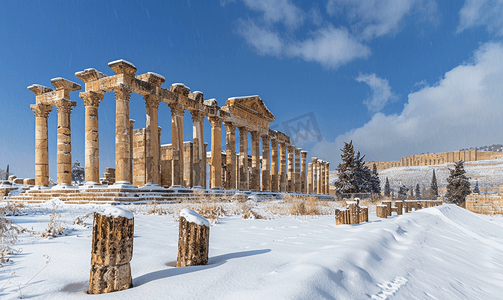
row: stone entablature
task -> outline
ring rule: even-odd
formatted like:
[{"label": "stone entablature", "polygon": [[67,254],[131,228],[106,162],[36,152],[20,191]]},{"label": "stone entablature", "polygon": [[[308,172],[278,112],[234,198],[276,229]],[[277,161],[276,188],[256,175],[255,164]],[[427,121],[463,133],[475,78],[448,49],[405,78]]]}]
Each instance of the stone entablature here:
[{"label": "stone entablature", "polygon": [[483,151],[479,151],[476,149],[469,149],[471,150],[452,151],[448,152],[425,154],[415,155],[403,157],[398,161],[377,162],[369,162],[365,164],[371,168],[375,163],[378,171],[394,167],[415,166],[419,166],[438,165],[450,162],[455,162],[460,160],[467,161],[478,161],[503,157],[503,153],[499,152]]},{"label": "stone entablature", "polygon": [[[199,186],[206,188],[207,163],[209,167],[210,188],[220,188],[261,191],[307,193],[328,194],[328,162],[319,160],[307,170],[307,152],[292,145],[289,137],[284,133],[270,129],[268,125],[276,119],[259,96],[231,97],[226,102],[226,106],[220,107],[215,99],[204,100],[203,92],[193,92],[182,83],[174,83],[168,89],[160,86],[166,81],[163,76],[152,72],[136,75],[136,66],[124,60],[118,60],[107,64],[116,74],[109,76],[91,68],[74,74],[85,83],[85,91],[79,94],[85,107],[85,154],[86,186],[100,184],[99,171],[99,124],[98,120],[99,104],[104,98],[103,94],[114,91],[116,109],[115,168],[106,169],[103,180],[113,184],[115,189],[129,189],[146,186],[157,185],[167,188],[171,186],[184,186],[188,188]],[[56,90],[39,85],[27,87],[36,94],[36,104],[31,106],[36,118],[36,186],[48,186],[49,176],[47,133],[47,119],[54,105],[58,108],[58,185],[71,185],[71,148],[70,115],[72,108],[78,104],[70,99],[70,91],[80,90],[81,86],[65,79],[56,78],[51,81]],[[144,128],[133,129],[134,121],[129,119],[129,103],[132,92],[143,96],[147,118]],[[172,144],[160,146],[161,129],[158,125],[158,110],[161,103],[167,104],[171,110]],[[185,111],[191,112],[193,125],[193,141],[183,141],[183,118]],[[211,155],[207,158],[203,134],[204,117],[211,123]],[[221,137],[222,125],[226,126],[226,152],[222,152],[222,142]],[[248,140],[251,136],[251,156],[249,160]],[[240,140],[236,141],[236,129],[239,130]],[[310,181],[306,178],[310,174]]]}]

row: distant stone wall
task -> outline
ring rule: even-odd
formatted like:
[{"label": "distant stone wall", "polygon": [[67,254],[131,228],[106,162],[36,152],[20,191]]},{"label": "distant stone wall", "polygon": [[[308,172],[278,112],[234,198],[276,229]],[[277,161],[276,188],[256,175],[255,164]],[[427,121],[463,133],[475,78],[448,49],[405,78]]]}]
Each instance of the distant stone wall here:
[{"label": "distant stone wall", "polygon": [[485,195],[477,194],[470,194],[466,199],[466,209],[476,213],[493,215],[496,214],[503,214],[503,196],[500,192],[500,194],[483,194]]},{"label": "distant stone wall", "polygon": [[476,161],[499,158],[499,157],[503,157],[503,153],[499,152],[481,151],[477,151],[477,149],[469,149],[471,150],[454,151],[439,153],[424,154],[402,157],[400,161],[371,162],[367,163],[367,166],[372,167],[375,162],[378,171],[379,171],[394,167],[439,165],[449,162],[454,162],[459,160],[468,161]]}]

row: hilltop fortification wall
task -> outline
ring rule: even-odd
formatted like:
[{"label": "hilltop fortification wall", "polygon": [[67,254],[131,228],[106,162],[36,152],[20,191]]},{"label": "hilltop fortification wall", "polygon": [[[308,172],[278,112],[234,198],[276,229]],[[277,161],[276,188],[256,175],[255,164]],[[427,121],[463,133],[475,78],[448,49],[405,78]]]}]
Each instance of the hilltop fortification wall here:
[{"label": "hilltop fortification wall", "polygon": [[370,162],[366,164],[370,167],[375,163],[378,171],[379,171],[394,167],[413,166],[418,166],[439,165],[444,163],[457,161],[461,159],[464,161],[476,161],[499,158],[499,157],[503,157],[503,153],[499,152],[483,151],[477,151],[477,149],[471,149],[469,150],[453,151],[438,153],[432,153],[408,156],[396,161],[377,162]]}]

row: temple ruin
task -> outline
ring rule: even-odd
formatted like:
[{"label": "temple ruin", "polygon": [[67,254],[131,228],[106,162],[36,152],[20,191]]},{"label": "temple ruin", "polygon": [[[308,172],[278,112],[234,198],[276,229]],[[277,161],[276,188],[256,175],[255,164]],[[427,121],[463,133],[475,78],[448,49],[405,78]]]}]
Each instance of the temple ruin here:
[{"label": "temple ruin", "polygon": [[[193,92],[183,84],[177,83],[163,89],[164,77],[152,72],[136,76],[136,66],[124,60],[117,60],[107,64],[116,74],[110,77],[94,69],[87,69],[74,74],[85,83],[85,90],[79,94],[85,107],[85,185],[78,187],[72,186],[71,175],[71,112],[78,102],[70,100],[70,92],[81,90],[81,85],[62,78],[51,79],[54,89],[36,84],[27,87],[36,95],[36,103],[30,106],[35,115],[35,187],[15,198],[22,200],[43,200],[55,195],[65,200],[84,201],[94,199],[130,200],[134,196],[137,200],[158,199],[178,191],[199,188],[217,191],[246,191],[276,194],[283,192],[318,195],[329,197],[329,162],[313,157],[311,162],[307,163],[307,152],[292,145],[289,137],[284,133],[270,129],[268,125],[276,119],[259,96],[236,97],[228,99],[222,108],[215,99],[204,100],[203,93],[198,91]],[[115,135],[115,168],[108,168],[102,179],[99,173],[99,106],[107,92],[114,92],[116,104]],[[58,118],[57,141],[57,185],[49,189],[48,128],[48,118],[53,109],[55,105]],[[147,118],[145,128],[133,128],[134,121],[129,118],[129,103],[132,92],[143,96]],[[169,106],[171,113],[172,144],[160,145],[161,130],[158,124],[158,107],[165,104]],[[183,117],[186,110],[192,115],[193,133],[192,141],[183,141]],[[211,141],[209,146],[204,142],[203,131],[204,117],[211,123]],[[225,152],[222,152],[222,124],[226,129]],[[249,154],[248,140],[251,136],[251,159]],[[239,130],[239,141],[236,141],[236,129]],[[239,151],[235,150],[239,142]]]}]

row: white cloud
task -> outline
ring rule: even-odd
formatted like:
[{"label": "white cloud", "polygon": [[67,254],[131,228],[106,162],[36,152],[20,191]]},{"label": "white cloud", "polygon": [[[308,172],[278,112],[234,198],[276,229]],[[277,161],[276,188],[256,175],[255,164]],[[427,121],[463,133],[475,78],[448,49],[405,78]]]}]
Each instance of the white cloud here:
[{"label": "white cloud", "polygon": [[435,0],[329,0],[327,3],[327,13],[333,16],[344,14],[352,25],[355,32],[359,33],[360,37],[366,40],[398,32],[401,24],[404,18],[412,13],[415,8],[419,14],[425,15],[422,19],[434,22],[437,13]]},{"label": "white cloud", "polygon": [[487,28],[490,32],[494,32],[498,35],[503,35],[503,0],[466,0],[459,13],[460,17],[460,22],[457,29],[457,34],[467,29],[480,26],[487,26]]},{"label": "white cloud", "polygon": [[283,43],[278,34],[265,27],[259,27],[254,21],[250,20],[239,20],[239,25],[238,29],[239,33],[243,36],[250,45],[254,47],[257,52],[261,55],[265,55],[280,56],[282,52],[283,48]]},{"label": "white cloud", "polygon": [[353,140],[356,149],[367,155],[367,161],[373,160],[378,161],[397,160],[404,156],[429,152],[437,152],[448,151],[500,142],[503,136],[503,71],[503,43],[485,43],[474,54],[472,62],[458,66],[450,71],[434,86],[427,86],[408,95],[408,102],[400,114],[392,115],[376,114],[363,127],[352,130],[336,138],[334,142],[321,142],[311,150],[311,154],[332,159],[332,162],[340,161],[339,150],[345,141]]},{"label": "white cloud", "polygon": [[285,24],[288,29],[295,29],[299,27],[303,22],[305,13],[291,2],[290,0],[242,0],[251,10],[262,12],[264,20],[268,23],[274,23],[281,22]]},{"label": "white cloud", "polygon": [[373,72],[372,74],[360,74],[355,80],[359,82],[363,82],[369,85],[371,89],[372,93],[371,97],[370,97],[363,102],[371,112],[377,112],[383,109],[388,102],[396,100],[397,96],[392,93],[390,85],[387,79],[380,78],[376,76]]},{"label": "white cloud", "polygon": [[306,61],[314,61],[331,68],[336,68],[358,58],[367,58],[370,54],[370,49],[351,36],[346,28],[335,28],[331,25],[316,31],[311,38],[288,45],[286,51],[289,56],[302,58]]}]

